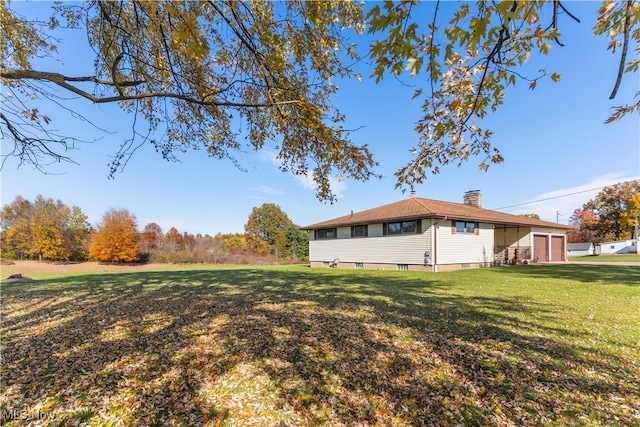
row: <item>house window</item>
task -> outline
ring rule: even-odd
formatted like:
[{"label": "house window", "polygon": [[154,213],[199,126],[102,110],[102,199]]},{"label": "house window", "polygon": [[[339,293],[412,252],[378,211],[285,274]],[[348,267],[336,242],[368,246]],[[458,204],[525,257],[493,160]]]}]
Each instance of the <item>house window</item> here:
[{"label": "house window", "polygon": [[408,264],[397,264],[397,269],[400,270],[408,271]]},{"label": "house window", "polygon": [[456,221],[455,222],[454,233],[455,233],[478,234],[479,228],[478,223],[474,222]]},{"label": "house window", "polygon": [[366,237],[368,234],[368,229],[367,225],[360,225],[356,226],[352,226],[351,229],[351,237]]},{"label": "house window", "polygon": [[362,263],[356,262],[355,264],[355,268],[361,269],[364,268],[364,264]]},{"label": "house window", "polygon": [[327,229],[320,229],[315,231],[315,238],[318,239],[333,239],[337,237],[336,228],[331,228]]},{"label": "house window", "polygon": [[420,232],[420,220],[413,220],[409,221],[394,222],[384,223],[383,228],[383,235],[415,234]]}]

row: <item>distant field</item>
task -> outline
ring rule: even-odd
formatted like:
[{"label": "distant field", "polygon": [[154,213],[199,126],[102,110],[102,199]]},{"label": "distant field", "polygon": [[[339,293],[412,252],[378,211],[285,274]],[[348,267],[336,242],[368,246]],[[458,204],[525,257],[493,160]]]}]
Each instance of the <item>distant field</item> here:
[{"label": "distant field", "polygon": [[2,265],[2,278],[17,271],[36,280],[30,282],[2,283],[0,414],[7,425],[21,425],[39,419],[40,425],[213,425],[232,426],[317,425],[337,426],[370,425],[408,426],[421,425],[449,426],[566,425],[619,426],[640,425],[640,269],[634,266],[569,264],[509,267],[441,273],[314,269],[307,267],[250,267],[164,266],[123,267],[83,266],[84,271],[47,271],[46,265]]},{"label": "distant field", "polygon": [[572,256],[568,257],[568,261],[589,262],[629,262],[638,262],[640,266],[640,254],[617,254],[615,255],[598,255],[576,256]]},{"label": "distant field", "polygon": [[172,271],[190,269],[203,269],[203,264],[141,264],[137,265],[117,264],[105,264],[94,262],[68,263],[69,264],[31,261],[6,261],[0,266],[1,276],[2,280],[12,274],[20,273],[24,276],[40,279],[45,279],[51,277],[56,277],[82,274],[132,272],[157,271]]}]

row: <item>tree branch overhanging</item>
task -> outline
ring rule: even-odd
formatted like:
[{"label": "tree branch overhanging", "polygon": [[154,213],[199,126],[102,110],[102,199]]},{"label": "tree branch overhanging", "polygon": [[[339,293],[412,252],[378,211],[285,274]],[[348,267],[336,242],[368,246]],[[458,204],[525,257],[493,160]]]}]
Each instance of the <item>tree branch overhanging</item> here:
[{"label": "tree branch overhanging", "polygon": [[609,99],[613,99],[616,97],[622,78],[624,71],[629,44],[630,32],[630,25],[632,9],[633,0],[627,0],[625,7],[625,16],[623,34],[623,46],[617,75],[615,84],[612,92]]},{"label": "tree branch overhanging", "polygon": [[24,70],[6,69],[1,72],[2,78],[12,80],[45,80],[53,83],[95,103],[106,103],[141,100],[152,98],[171,98],[202,106],[217,106],[237,108],[260,108],[271,107],[279,105],[296,104],[302,102],[297,100],[283,101],[277,101],[265,103],[249,103],[231,102],[219,100],[209,101],[171,92],[156,92],[142,93],[134,95],[126,95],[121,93],[117,96],[104,97],[96,96],[77,87],[67,82],[92,82],[108,86],[119,87],[126,87],[137,86],[146,83],[145,81],[117,82],[107,81],[92,76],[86,77],[70,77],[57,73],[32,70]]},{"label": "tree branch overhanging", "polygon": [[[503,24],[498,35],[498,39],[492,49],[483,62],[483,72],[479,83],[478,84],[476,94],[473,105],[465,119],[461,123],[461,129],[466,126],[469,120],[475,115],[477,115],[477,111],[479,99],[482,95],[482,93],[490,65],[494,59],[501,51],[503,44],[510,38],[509,25],[510,19],[508,18]],[[511,13],[515,12],[518,5],[515,0],[510,10]]]},{"label": "tree branch overhanging", "polygon": [[[3,156],[2,165],[8,157],[12,155],[20,158],[21,162],[31,164],[37,169],[46,174],[43,166],[47,166],[42,162],[42,157],[47,157],[59,162],[64,162],[77,164],[74,160],[69,157],[58,154],[51,149],[48,144],[58,142],[56,139],[50,138],[45,139],[41,138],[29,137],[14,125],[5,114],[0,112],[0,124],[7,129],[14,141],[18,142],[10,152],[5,152]],[[0,126],[0,136],[5,137]],[[62,144],[66,143],[63,138]]]}]

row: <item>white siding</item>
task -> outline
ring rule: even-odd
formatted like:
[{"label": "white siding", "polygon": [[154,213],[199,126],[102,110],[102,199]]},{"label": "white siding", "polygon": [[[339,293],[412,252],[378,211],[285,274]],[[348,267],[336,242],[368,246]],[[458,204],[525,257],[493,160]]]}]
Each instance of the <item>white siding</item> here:
[{"label": "white siding", "polygon": [[[478,234],[470,233],[455,233],[451,231],[456,221],[422,219],[422,234],[411,234],[388,236],[383,236],[383,223],[368,224],[368,236],[351,238],[351,227],[341,227],[337,229],[337,239],[313,239],[313,232],[310,233],[309,261],[314,262],[329,262],[337,258],[343,263],[382,264],[402,264],[422,266],[425,262],[425,252],[430,254],[429,264],[437,263],[438,266],[471,265],[485,265],[494,262],[494,246],[504,246],[504,230],[501,226],[488,223],[479,223]],[[522,227],[507,227],[507,243],[511,246],[528,247],[533,254],[533,234],[543,234],[549,236],[565,236],[567,232],[563,229],[520,226]],[[431,224],[437,223],[437,231]],[[551,247],[546,251],[551,255]],[[549,246],[552,238],[548,238]],[[437,241],[437,251],[434,247]]]},{"label": "white siding", "polygon": [[369,224],[368,227],[368,236],[371,237],[382,237],[383,235],[383,226],[380,222],[380,224]]},{"label": "white siding", "polygon": [[595,247],[591,244],[583,244],[579,243],[577,244],[573,244],[569,243],[568,245],[567,252],[568,256],[582,256],[593,255]]},{"label": "white siding", "polygon": [[337,229],[337,238],[340,239],[346,239],[351,238],[351,228],[349,227],[341,227]]},{"label": "white siding", "polygon": [[596,246],[597,254],[623,254],[633,252],[632,245],[634,246],[635,241],[630,241],[604,242],[600,243]]},{"label": "white siding", "polygon": [[544,233],[559,235],[565,235],[567,231],[567,230],[559,228],[547,227],[532,227],[532,233],[539,234],[546,234]]},{"label": "white siding", "polygon": [[479,234],[465,233],[452,233],[452,227],[456,223],[452,221],[443,221],[437,225],[437,235],[436,239],[437,243],[437,264],[489,263],[493,261],[494,233],[494,228],[493,224],[479,223]]},{"label": "white siding", "polygon": [[404,264],[417,264],[422,265],[424,261],[425,251],[430,250],[430,235],[428,231],[422,234],[412,234],[396,236],[382,236],[382,224],[375,224],[368,227],[369,237],[328,239],[310,241],[310,250],[309,257],[310,261],[327,262],[337,258],[342,262]]}]

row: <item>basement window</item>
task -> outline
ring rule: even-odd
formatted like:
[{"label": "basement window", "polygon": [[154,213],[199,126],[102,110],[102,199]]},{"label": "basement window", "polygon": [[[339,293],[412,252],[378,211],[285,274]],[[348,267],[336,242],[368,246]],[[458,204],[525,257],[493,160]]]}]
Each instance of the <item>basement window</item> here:
[{"label": "basement window", "polygon": [[407,271],[408,269],[408,264],[397,264],[397,268],[398,270],[402,270]]}]

